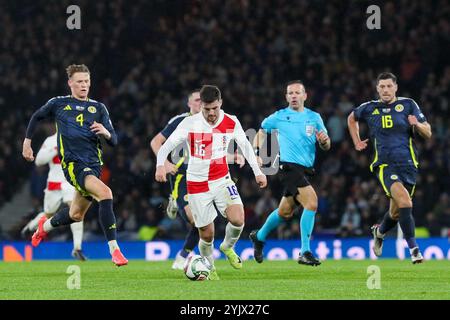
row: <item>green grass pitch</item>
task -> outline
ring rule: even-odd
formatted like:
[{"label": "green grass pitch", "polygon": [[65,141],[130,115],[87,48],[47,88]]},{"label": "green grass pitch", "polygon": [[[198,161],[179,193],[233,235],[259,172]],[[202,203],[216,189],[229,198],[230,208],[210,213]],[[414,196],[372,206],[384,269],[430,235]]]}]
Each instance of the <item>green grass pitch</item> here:
[{"label": "green grass pitch", "polygon": [[[244,267],[240,270],[233,270],[225,260],[216,261],[217,271],[222,280],[197,282],[188,280],[182,271],[170,269],[172,261],[154,262],[131,260],[128,266],[117,268],[109,261],[88,261],[83,263],[75,261],[39,261],[16,263],[0,262],[0,300],[9,299],[112,299],[139,300],[143,299],[158,300],[205,300],[214,299],[223,300],[240,299],[259,300],[350,299],[450,299],[450,261],[427,261],[420,265],[413,265],[408,261],[390,260],[364,261],[344,260],[336,261],[328,260],[318,267],[299,266],[295,261],[265,261],[262,265],[252,261],[244,261]],[[67,289],[67,281],[72,274],[66,272],[70,265],[80,266],[80,289]],[[372,275],[367,268],[372,265],[379,266],[381,288],[369,290],[367,286],[368,278]]]}]

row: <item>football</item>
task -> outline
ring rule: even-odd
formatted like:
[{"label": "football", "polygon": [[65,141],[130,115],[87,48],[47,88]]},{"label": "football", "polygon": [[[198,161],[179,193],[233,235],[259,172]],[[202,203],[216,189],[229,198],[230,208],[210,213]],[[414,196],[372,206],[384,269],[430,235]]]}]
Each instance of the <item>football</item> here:
[{"label": "football", "polygon": [[212,266],[207,259],[199,255],[193,255],[187,258],[184,268],[184,272],[188,279],[195,281],[200,281],[207,280],[211,270]]}]

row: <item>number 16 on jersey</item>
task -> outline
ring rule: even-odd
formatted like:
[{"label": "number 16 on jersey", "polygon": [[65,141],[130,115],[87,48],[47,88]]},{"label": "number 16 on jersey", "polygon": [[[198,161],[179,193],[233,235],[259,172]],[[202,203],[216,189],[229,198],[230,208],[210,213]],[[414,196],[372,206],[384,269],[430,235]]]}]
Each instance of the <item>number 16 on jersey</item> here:
[{"label": "number 16 on jersey", "polygon": [[392,116],[390,115],[383,115],[382,118],[382,128],[391,128],[393,127],[393,123]]}]

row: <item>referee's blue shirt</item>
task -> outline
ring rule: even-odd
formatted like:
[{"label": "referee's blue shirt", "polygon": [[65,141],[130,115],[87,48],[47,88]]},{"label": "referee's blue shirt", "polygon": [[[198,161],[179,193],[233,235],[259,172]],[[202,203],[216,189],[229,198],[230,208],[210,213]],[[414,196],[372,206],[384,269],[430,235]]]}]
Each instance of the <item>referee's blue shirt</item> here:
[{"label": "referee's blue shirt", "polygon": [[294,110],[289,106],[272,114],[262,121],[261,127],[265,132],[269,133],[273,130],[278,130],[278,139],[280,150],[280,161],[294,163],[307,167],[313,167],[315,159],[316,147],[316,132],[323,131],[328,134],[327,130],[320,115],[306,107],[300,112]]}]

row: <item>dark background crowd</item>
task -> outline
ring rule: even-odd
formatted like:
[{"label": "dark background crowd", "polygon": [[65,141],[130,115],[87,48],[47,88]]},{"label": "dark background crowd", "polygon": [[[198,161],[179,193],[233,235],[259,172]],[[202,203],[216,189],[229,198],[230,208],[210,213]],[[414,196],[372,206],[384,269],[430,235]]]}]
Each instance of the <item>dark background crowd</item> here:
[{"label": "dark background crowd", "polygon": [[[311,180],[320,199],[315,234],[341,237],[367,235],[368,227],[379,220],[388,207],[388,200],[369,168],[372,158],[372,147],[363,152],[356,152],[347,131],[346,119],[351,110],[363,102],[377,98],[374,79],[381,71],[392,71],[399,79],[399,96],[411,97],[417,101],[432,127],[433,137],[426,142],[418,136],[416,143],[420,153],[420,174],[414,200],[416,224],[423,235],[445,236],[450,223],[450,112],[449,99],[450,67],[448,63],[450,38],[450,5],[446,0],[381,2],[369,1],[207,0],[203,1],[123,0],[99,1],[23,1],[3,0],[0,12],[0,111],[0,207],[10,200],[25,182],[29,180],[33,201],[28,212],[17,212],[23,219],[13,230],[4,230],[4,238],[19,238],[20,227],[41,209],[47,171],[28,163],[21,156],[22,143],[28,121],[34,111],[53,96],[69,94],[64,67],[73,63],[89,65],[92,83],[90,98],[104,102],[108,107],[120,141],[116,149],[105,148],[105,165],[102,178],[112,189],[120,239],[182,239],[186,228],[180,218],[172,222],[164,215],[170,186],[154,182],[155,158],[149,147],[150,139],[159,132],[171,117],[187,111],[186,98],[190,90],[205,84],[215,84],[221,87],[225,111],[238,116],[245,130],[251,128],[257,130],[265,117],[286,105],[284,97],[286,82],[295,79],[304,80],[308,95],[306,106],[320,113],[331,135],[332,147],[328,154],[319,150],[315,167],[318,174]],[[240,169],[232,165],[232,175],[238,178],[238,187],[245,206],[246,226],[243,237],[263,223],[265,218],[278,204],[282,188],[276,176],[270,176],[267,191],[259,190],[248,166]],[[299,238],[298,211],[295,217],[271,235],[282,239]],[[85,239],[103,239],[94,206],[85,223]],[[77,3],[81,10],[81,30],[66,29],[66,7]],[[381,30],[368,30],[366,7],[377,3],[381,9]],[[53,125],[49,122],[41,126],[32,142],[36,153],[46,136],[52,133]],[[218,237],[222,236],[224,221],[218,217]],[[62,239],[71,235],[68,230],[53,234]],[[362,125],[362,137],[368,137],[367,128]]]}]

